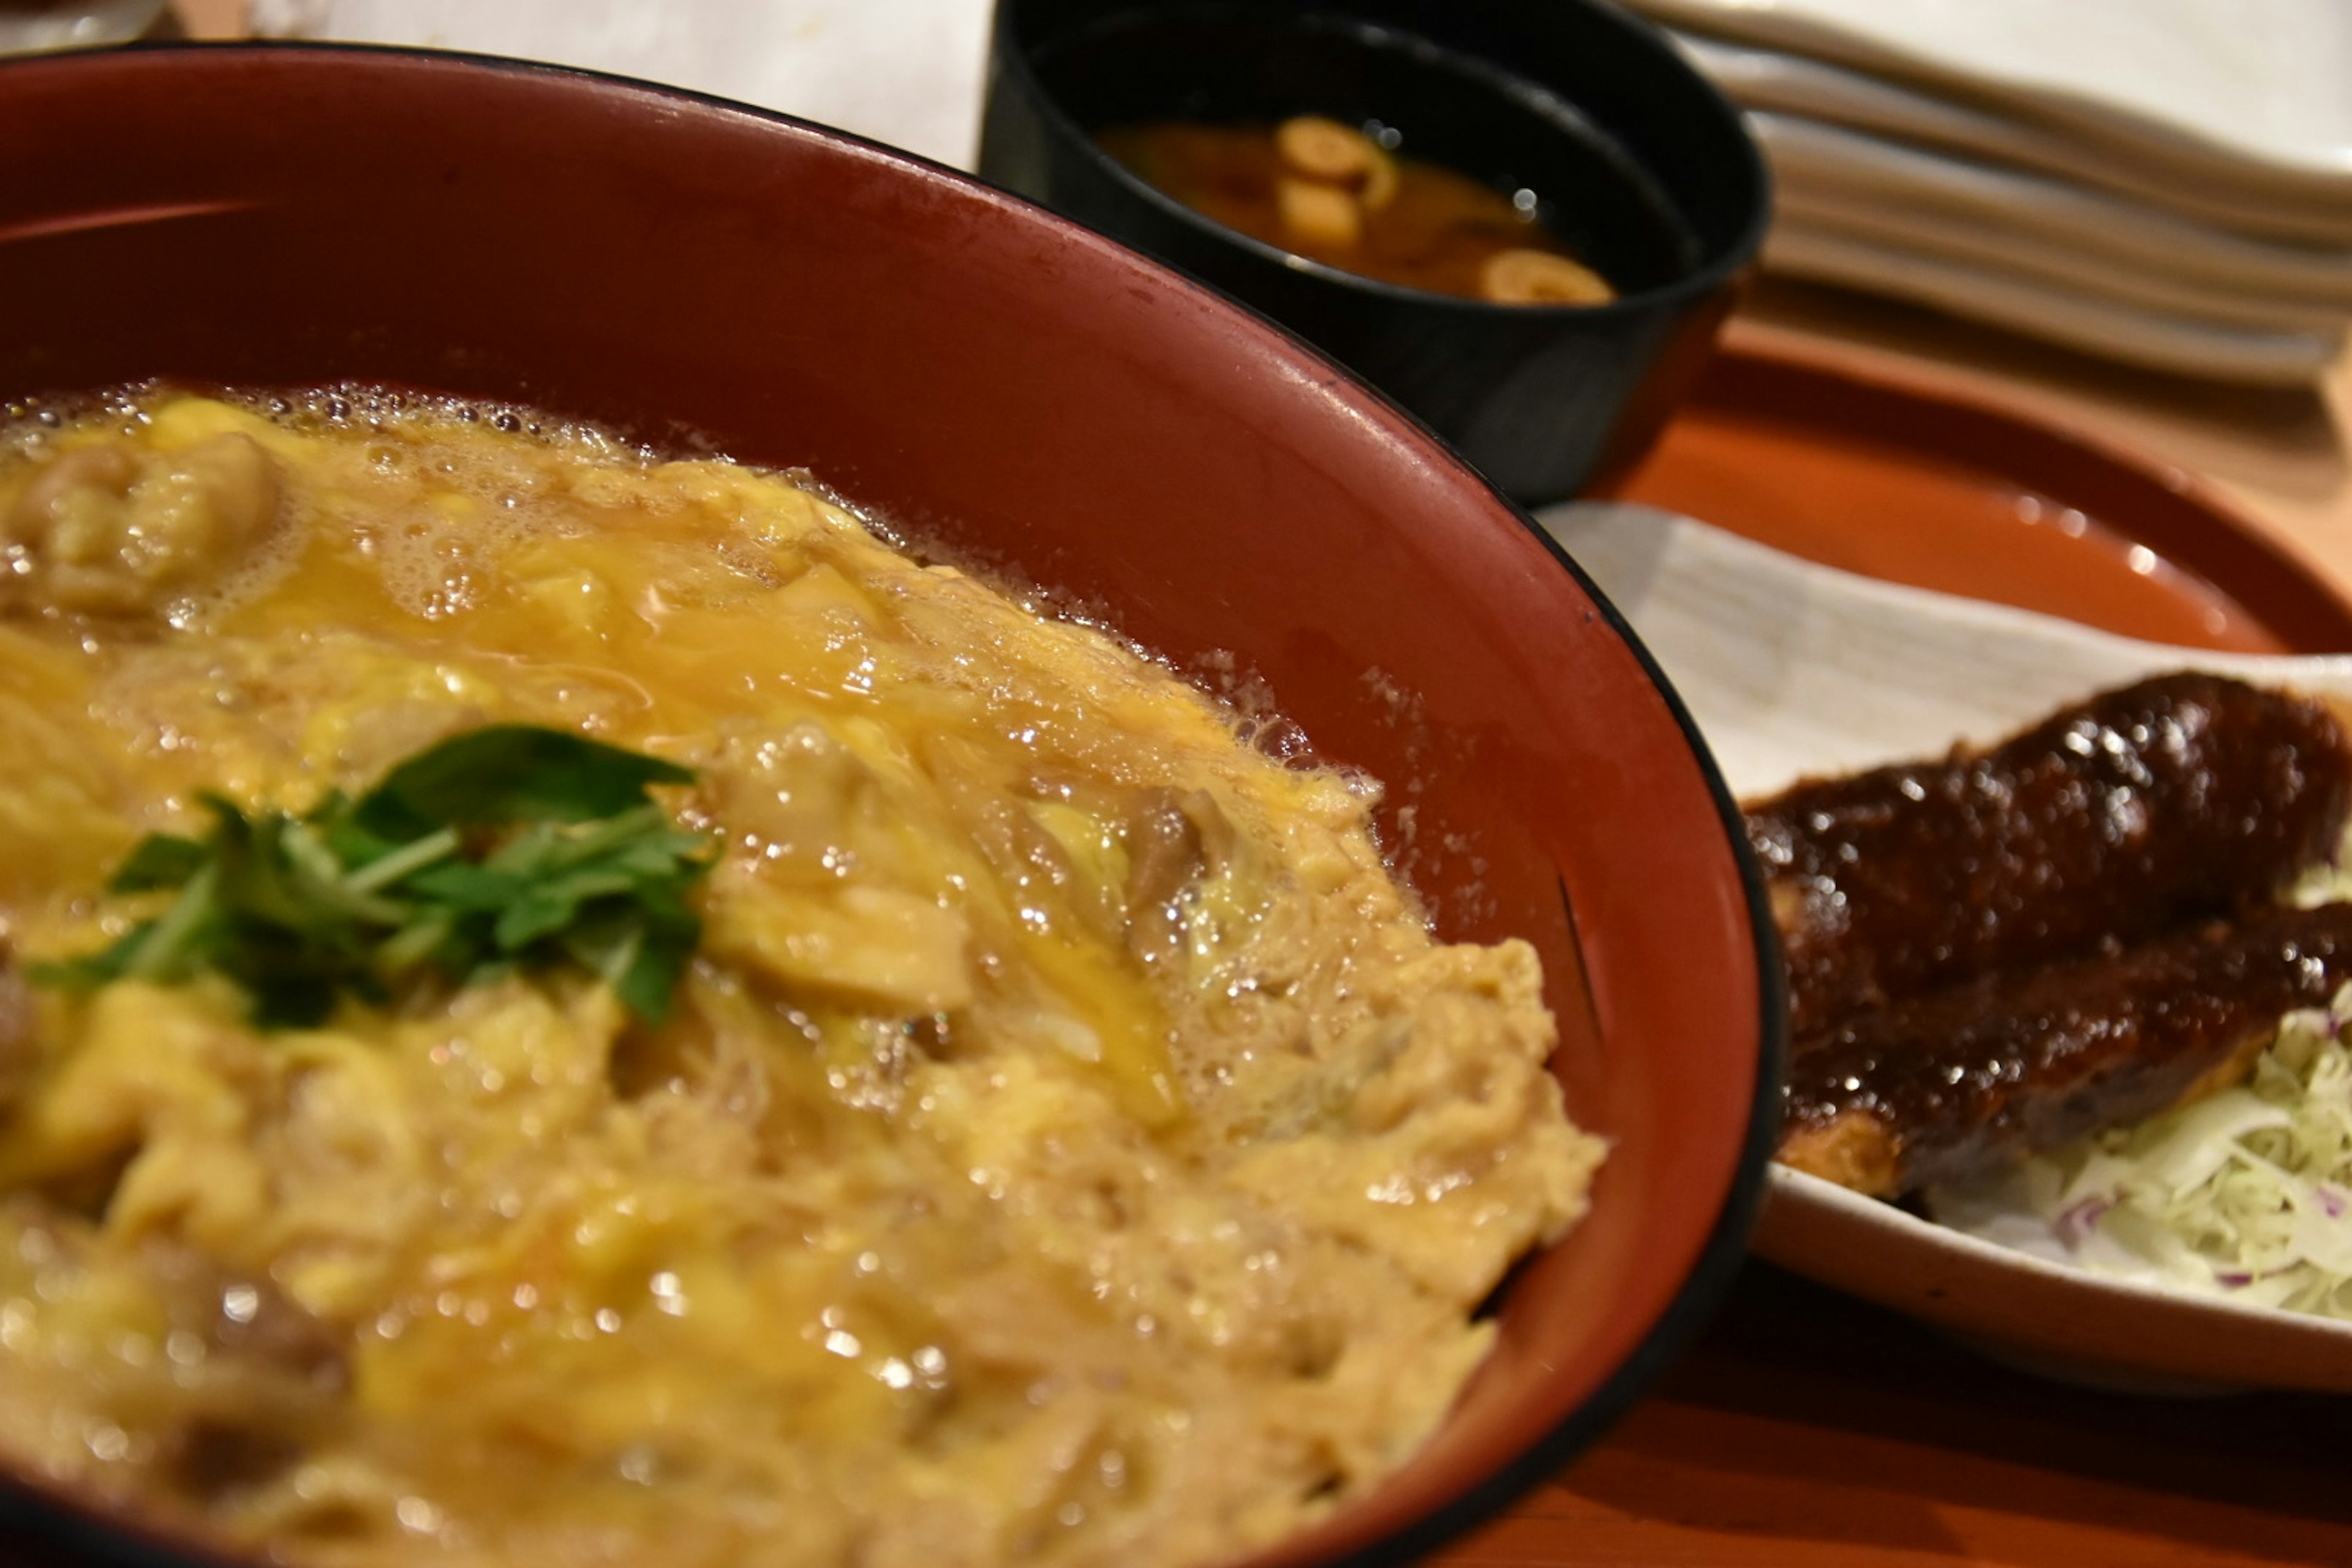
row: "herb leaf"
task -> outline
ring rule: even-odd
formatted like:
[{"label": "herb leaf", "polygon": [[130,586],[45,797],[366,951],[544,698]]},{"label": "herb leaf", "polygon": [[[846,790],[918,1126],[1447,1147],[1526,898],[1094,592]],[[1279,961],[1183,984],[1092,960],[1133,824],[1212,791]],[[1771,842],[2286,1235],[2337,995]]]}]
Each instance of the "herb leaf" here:
[{"label": "herb leaf", "polygon": [[110,892],[178,891],[173,904],[100,952],[33,969],[37,981],[83,990],[127,978],[174,984],[212,971],[246,990],[255,1021],[267,1028],[320,1024],[343,995],[375,1003],[422,973],[463,984],[566,962],[598,973],[639,1016],[658,1023],[701,933],[688,895],[709,867],[707,837],[676,828],[648,786],[692,781],[690,770],[558,731],[507,724],[457,736],[404,761],[359,801],[334,794],[301,818],[266,809],[249,816],[218,795],[199,796],[215,824],[203,839],[155,834],[139,843],[108,883]]},{"label": "herb leaf", "polygon": [[110,892],[139,892],[183,886],[204,865],[208,857],[204,846],[196,840],[158,833],[142,839],[106,884]]},{"label": "herb leaf", "polygon": [[510,724],[480,729],[448,740],[397,765],[351,813],[352,826],[387,839],[405,840],[437,826],[478,827],[532,822],[584,822],[616,816],[646,802],[648,784],[690,783],[690,769],[569,733],[530,725]]}]

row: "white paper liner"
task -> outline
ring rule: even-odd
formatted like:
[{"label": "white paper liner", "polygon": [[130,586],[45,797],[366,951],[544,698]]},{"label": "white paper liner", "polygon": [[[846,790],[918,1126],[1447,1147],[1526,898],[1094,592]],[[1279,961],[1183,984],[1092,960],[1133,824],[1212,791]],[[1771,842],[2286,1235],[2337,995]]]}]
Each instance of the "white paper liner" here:
[{"label": "white paper liner", "polygon": [[1578,503],[1544,510],[1538,521],[1599,584],[1655,657],[1692,713],[1737,796],[1772,793],[1799,778],[1940,754],[1958,742],[1989,742],[2096,691],[2164,670],[2198,668],[2317,693],[2352,694],[2352,656],[2277,657],[2207,652],[2126,638],[2032,612],[1889,584],[1809,563],[1685,518],[1635,503]]}]

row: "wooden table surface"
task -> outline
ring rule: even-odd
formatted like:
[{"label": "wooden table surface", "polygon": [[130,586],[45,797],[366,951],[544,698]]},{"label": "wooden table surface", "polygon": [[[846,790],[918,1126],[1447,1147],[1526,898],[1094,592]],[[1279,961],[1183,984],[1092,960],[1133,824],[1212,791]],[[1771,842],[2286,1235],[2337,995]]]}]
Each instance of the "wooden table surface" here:
[{"label": "wooden table surface", "polygon": [[[1452,1568],[1754,1565],[1758,1568],[1886,1568],[1969,1564],[2053,1568],[2185,1564],[2352,1564],[2352,1399],[2273,1394],[2165,1400],[2097,1392],[2011,1372],[1911,1321],[1751,1260],[1696,1344],[1609,1437],[1496,1521],[1432,1560]],[[1789,285],[1759,289],[1728,332],[1732,343],[1945,383],[2147,452],[2217,487],[2306,563],[2352,588],[2352,358],[2313,392],[2216,388],[2117,371],[1894,306]]]}]

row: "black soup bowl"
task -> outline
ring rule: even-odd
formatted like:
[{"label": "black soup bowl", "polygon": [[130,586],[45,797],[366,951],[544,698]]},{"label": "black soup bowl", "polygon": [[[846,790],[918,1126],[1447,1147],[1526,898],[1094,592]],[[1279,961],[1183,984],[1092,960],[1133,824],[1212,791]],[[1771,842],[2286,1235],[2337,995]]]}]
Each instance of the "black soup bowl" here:
[{"label": "black soup bowl", "polygon": [[[1537,505],[1603,486],[1638,459],[1704,364],[1769,215],[1767,174],[1738,112],[1648,23],[1592,0],[998,0],[980,160],[982,176],[1180,268],[1264,312],[1338,358],[1417,416],[1516,500]],[[1451,168],[1506,193],[1532,192],[1539,219],[1612,282],[1618,298],[1603,305],[1505,305],[1441,295],[1363,278],[1287,252],[1206,218],[1114,161],[1094,140],[1103,130],[1158,121],[1261,126],[1307,112],[1401,134],[1400,152]]]}]

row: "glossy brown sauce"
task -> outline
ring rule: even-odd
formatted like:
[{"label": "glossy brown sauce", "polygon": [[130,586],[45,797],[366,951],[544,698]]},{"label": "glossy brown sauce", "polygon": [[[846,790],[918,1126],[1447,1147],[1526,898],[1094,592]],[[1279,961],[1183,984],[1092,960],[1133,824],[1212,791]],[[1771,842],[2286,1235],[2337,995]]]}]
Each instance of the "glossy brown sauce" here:
[{"label": "glossy brown sauce", "polygon": [[1978,1175],[2099,1129],[2134,1122],[2171,1106],[2219,1069],[2243,1068],[2291,1009],[2325,1005],[2352,973],[2352,904],[2302,910],[2272,909],[2130,949],[1980,979],[1853,1016],[1798,1046],[1786,1094],[1787,1137],[1798,1141],[1843,1117],[1864,1116],[1889,1144],[1894,1192]]},{"label": "glossy brown sauce", "polygon": [[1990,750],[1801,784],[1748,810],[1748,837],[1763,864],[1785,948],[1793,1037],[1801,1040],[1847,1016],[2011,966],[2043,963],[2133,942],[2201,919],[2234,913],[2269,900],[2293,874],[2326,855],[2340,829],[2351,793],[2344,732],[2319,703],[2212,676],[2187,673],[2157,678],[2068,709]]},{"label": "glossy brown sauce", "polygon": [[1379,281],[1465,298],[1518,304],[1599,304],[1615,297],[1613,289],[1539,222],[1534,192],[1502,193],[1430,161],[1395,155],[1391,133],[1374,136],[1318,117],[1298,117],[1277,125],[1231,126],[1168,121],[1109,128],[1096,134],[1104,151],[1143,180],[1217,223],[1292,253]]}]

